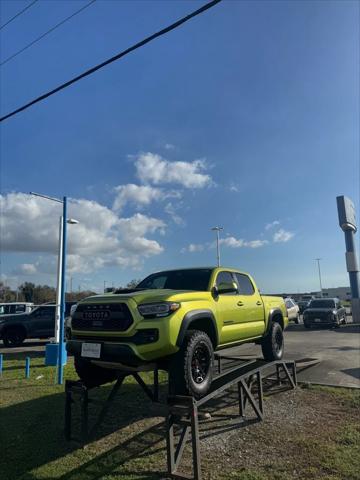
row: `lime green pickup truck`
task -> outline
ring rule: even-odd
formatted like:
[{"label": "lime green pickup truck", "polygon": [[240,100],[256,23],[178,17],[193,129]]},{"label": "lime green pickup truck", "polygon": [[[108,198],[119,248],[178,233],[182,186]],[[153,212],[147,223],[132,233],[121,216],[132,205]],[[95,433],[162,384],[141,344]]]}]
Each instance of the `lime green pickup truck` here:
[{"label": "lime green pickup truck", "polygon": [[189,394],[199,398],[208,392],[212,382],[214,351],[247,342],[260,343],[265,360],[274,360],[282,358],[284,347],[283,332],[288,323],[287,311],[282,297],[261,296],[250,275],[231,268],[194,268],[165,271],[152,274],[139,283],[136,288],[119,290],[114,293],[89,297],[78,304],[72,315],[67,350],[74,355],[75,368],[80,378],[86,385],[91,386],[112,381],[124,370],[145,368],[155,362],[159,368],[169,371],[169,382],[176,393]]}]

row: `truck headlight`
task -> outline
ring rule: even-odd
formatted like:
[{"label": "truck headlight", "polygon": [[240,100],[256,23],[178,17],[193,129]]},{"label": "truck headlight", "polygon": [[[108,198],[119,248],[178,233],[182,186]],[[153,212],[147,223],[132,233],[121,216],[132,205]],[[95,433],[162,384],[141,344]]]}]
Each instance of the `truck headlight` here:
[{"label": "truck headlight", "polygon": [[164,317],[169,315],[180,308],[180,303],[170,302],[162,302],[160,303],[152,303],[139,305],[138,308],[139,313],[144,317],[150,318],[157,317]]}]

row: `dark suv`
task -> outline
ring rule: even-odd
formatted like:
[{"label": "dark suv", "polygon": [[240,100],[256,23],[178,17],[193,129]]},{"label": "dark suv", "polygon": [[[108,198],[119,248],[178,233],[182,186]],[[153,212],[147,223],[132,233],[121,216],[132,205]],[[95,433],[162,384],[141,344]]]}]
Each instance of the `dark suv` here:
[{"label": "dark suv", "polygon": [[[54,337],[55,327],[55,305],[45,304],[36,308],[29,313],[0,316],[0,337],[6,347],[16,347],[21,345],[25,339],[32,338],[38,338],[42,339]],[[65,316],[69,314],[70,308],[73,302],[67,302],[66,305]]]},{"label": "dark suv", "polygon": [[319,299],[315,299],[311,301],[308,308],[306,308],[303,314],[303,321],[305,329],[315,325],[328,325],[334,327],[339,327],[342,323],[346,324],[346,310],[340,303],[339,299],[335,298],[324,299],[323,297]]}]

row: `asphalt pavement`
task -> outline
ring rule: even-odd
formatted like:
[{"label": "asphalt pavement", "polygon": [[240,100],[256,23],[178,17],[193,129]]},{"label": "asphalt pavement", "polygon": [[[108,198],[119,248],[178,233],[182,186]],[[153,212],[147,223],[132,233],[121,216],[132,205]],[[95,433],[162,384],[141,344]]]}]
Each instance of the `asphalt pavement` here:
[{"label": "asphalt pavement", "polygon": [[[300,371],[298,375],[298,380],[308,382],[360,388],[360,324],[349,323],[337,329],[331,329],[322,327],[305,330],[302,324],[298,325],[291,323],[285,333],[285,359],[294,360],[299,362]],[[32,352],[31,355],[40,356],[44,355],[45,346],[48,341],[28,340],[20,348],[5,348],[0,341],[0,353],[4,354],[4,360],[12,358],[20,353]],[[228,354],[253,358],[262,358],[261,347],[253,344],[245,344],[241,346],[221,351]],[[313,365],[309,368],[301,370],[302,365]]]},{"label": "asphalt pavement", "polygon": [[[343,325],[338,329],[333,329],[322,327],[305,330],[302,324],[298,325],[291,323],[285,333],[285,350],[284,359],[296,360],[299,364],[298,380],[312,383],[360,388],[360,324],[351,324]],[[261,357],[261,347],[253,344],[246,344],[235,348],[224,350],[224,352],[234,355],[245,356],[251,358]],[[306,366],[307,364],[312,365],[308,368],[302,369],[302,365]]]}]

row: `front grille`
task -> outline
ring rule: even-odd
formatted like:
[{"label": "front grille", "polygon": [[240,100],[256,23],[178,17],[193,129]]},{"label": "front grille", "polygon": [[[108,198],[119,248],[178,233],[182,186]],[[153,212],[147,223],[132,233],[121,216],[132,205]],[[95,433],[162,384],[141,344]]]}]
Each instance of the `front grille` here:
[{"label": "front grille", "polygon": [[72,328],[76,330],[105,331],[124,331],[128,329],[133,322],[133,319],[130,311],[127,305],[123,303],[117,303],[115,304],[79,304],[72,319]]},{"label": "front grille", "polygon": [[327,312],[305,312],[305,316],[307,320],[319,319],[322,321],[328,321],[333,319],[333,315],[331,313]]}]

